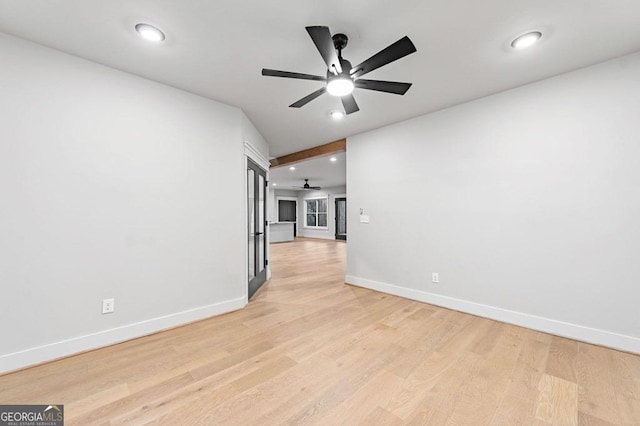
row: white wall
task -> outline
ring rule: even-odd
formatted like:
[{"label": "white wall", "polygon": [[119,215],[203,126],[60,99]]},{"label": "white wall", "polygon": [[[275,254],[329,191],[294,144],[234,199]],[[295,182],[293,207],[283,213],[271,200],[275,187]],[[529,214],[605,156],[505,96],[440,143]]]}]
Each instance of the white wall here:
[{"label": "white wall", "polygon": [[[346,194],[346,185],[336,187],[326,188],[316,191],[312,190],[302,191],[298,192],[298,231],[299,236],[304,237],[328,239],[335,240],[335,195],[338,194],[342,195]],[[321,229],[305,228],[304,214],[304,200],[310,198],[318,198],[321,197],[328,197],[328,229]]]},{"label": "white wall", "polygon": [[[640,158],[640,54],[635,54],[349,138],[347,176],[349,191],[348,282],[571,337],[640,352],[640,322],[637,309],[640,298],[640,169],[637,164]],[[370,216],[370,224],[358,223],[359,207]],[[431,284],[431,272],[440,273],[440,284]]]},{"label": "white wall", "polygon": [[243,141],[249,143],[257,151],[261,158],[257,158],[253,160],[262,160],[265,166],[268,170],[269,147],[267,142],[244,113],[241,113],[241,137]]},{"label": "white wall", "polygon": [[[0,199],[0,284],[3,290],[0,299],[0,372],[141,335],[174,325],[242,307],[246,302],[244,159],[243,139],[249,137],[244,114],[237,109],[5,35],[0,34]],[[101,316],[101,300],[114,297],[116,313]]]},{"label": "white wall", "polygon": [[276,191],[271,188],[270,188],[269,192],[267,208],[267,218],[269,222],[273,222],[277,221],[276,200],[275,202],[276,194],[275,196]]}]

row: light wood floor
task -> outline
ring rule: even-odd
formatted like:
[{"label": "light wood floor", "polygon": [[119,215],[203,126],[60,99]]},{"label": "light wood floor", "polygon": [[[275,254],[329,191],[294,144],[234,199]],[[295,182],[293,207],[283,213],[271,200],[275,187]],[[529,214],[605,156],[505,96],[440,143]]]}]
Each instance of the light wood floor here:
[{"label": "light wood floor", "polygon": [[346,243],[317,240],[299,240],[271,246],[273,278],[255,297],[246,309],[136,340],[0,377],[0,403],[64,403],[67,425],[112,424],[212,425],[217,424],[258,425],[297,424],[346,425],[444,424],[467,425],[573,425],[640,425],[640,357],[557,337],[355,287],[344,285]]}]

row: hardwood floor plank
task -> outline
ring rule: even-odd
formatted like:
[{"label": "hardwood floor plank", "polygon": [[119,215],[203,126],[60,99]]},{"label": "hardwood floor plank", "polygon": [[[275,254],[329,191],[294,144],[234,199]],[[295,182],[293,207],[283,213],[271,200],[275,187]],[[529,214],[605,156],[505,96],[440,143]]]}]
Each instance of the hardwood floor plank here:
[{"label": "hardwood floor plank", "polygon": [[65,406],[65,410],[71,414],[71,416],[67,416],[66,420],[69,421],[76,417],[80,417],[102,406],[127,398],[131,394],[129,387],[125,382],[114,387],[106,389],[100,392],[90,394],[85,398],[80,399],[72,403]]},{"label": "hardwood floor plank", "polygon": [[613,352],[609,354],[613,357],[611,373],[612,375],[612,383],[614,386],[622,424],[632,426],[630,425],[640,424],[640,359],[630,354],[619,352]]},{"label": "hardwood floor plank", "polygon": [[[589,415],[579,411],[578,416],[578,424],[581,426],[615,426],[614,424],[598,418]],[[629,425],[638,425],[637,420],[633,423],[629,423]]]},{"label": "hardwood floor plank", "polygon": [[640,425],[640,356],[615,351],[344,284],[347,243],[299,238],[294,242],[271,245],[272,276],[245,309],[0,377],[0,399],[2,403],[40,404],[55,401],[64,405],[68,425],[136,425],[146,424],[215,425],[297,425],[302,424],[423,425],[635,425]]},{"label": "hardwood floor plank", "polygon": [[138,409],[147,410],[150,405],[155,401],[175,391],[175,389],[183,389],[194,382],[193,378],[188,373],[173,377],[164,382],[153,385],[140,391],[95,408],[88,412],[80,401],[75,401],[70,404],[76,404],[80,409],[67,410],[65,406],[65,420],[70,425],[78,425],[101,424],[106,420],[110,420],[124,416]]},{"label": "hardwood floor plank", "polygon": [[[378,409],[379,405],[384,405],[395,391],[401,387],[403,380],[396,376],[383,370],[382,372],[360,387],[341,403],[325,414],[319,416],[314,420],[313,424],[326,425],[342,424],[347,417],[351,424],[362,424],[372,412]],[[381,388],[386,391],[380,392]]]},{"label": "hardwood floor plank", "polygon": [[571,382],[577,383],[577,380],[575,372],[575,364],[578,351],[578,343],[570,340],[555,336],[552,336],[551,343],[546,369],[546,373]]},{"label": "hardwood floor plank", "polygon": [[611,350],[578,342],[578,354],[576,360],[576,368],[577,382],[579,386],[579,411],[597,418],[616,424],[622,424],[616,393],[613,383]]},{"label": "hardwood floor plank", "polygon": [[509,425],[517,426],[532,425],[535,417],[536,405],[536,400],[527,396],[521,397],[523,396],[510,392],[505,395],[497,409],[490,423],[492,425],[498,426]]},{"label": "hardwood floor plank", "polygon": [[400,426],[406,424],[401,419],[395,416],[386,410],[378,406],[359,424],[362,426]]},{"label": "hardwood floor plank", "polygon": [[270,382],[261,384],[256,387],[260,394],[270,395],[271,398],[258,401],[258,405],[254,407],[259,414],[252,417],[253,412],[248,413],[247,422],[255,424],[288,424],[287,419],[291,418],[301,412],[311,400],[325,392],[329,387],[333,386],[334,382],[325,378],[342,376],[345,367],[332,358],[322,354],[317,354],[292,368],[283,374]]},{"label": "hardwood floor plank", "polygon": [[578,412],[577,408],[578,402],[578,393],[576,384],[547,374],[543,374],[539,387],[540,393],[537,406],[536,414],[536,418],[553,425],[578,425]]},{"label": "hardwood floor plank", "polygon": [[301,424],[315,421],[339,405],[382,370],[384,366],[400,352],[400,346],[386,348],[378,351],[367,350],[369,351],[360,350],[354,353],[350,353],[336,360],[340,368],[340,372],[325,391],[312,396],[309,400],[304,402],[301,408],[292,416],[286,420],[285,424]]}]

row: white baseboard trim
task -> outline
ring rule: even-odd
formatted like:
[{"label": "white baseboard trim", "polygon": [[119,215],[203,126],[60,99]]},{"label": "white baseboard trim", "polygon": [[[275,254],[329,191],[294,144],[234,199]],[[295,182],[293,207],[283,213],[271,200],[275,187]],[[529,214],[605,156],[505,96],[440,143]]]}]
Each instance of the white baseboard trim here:
[{"label": "white baseboard trim", "polygon": [[319,239],[331,240],[335,240],[335,236],[328,236],[310,235],[305,235],[299,234],[298,237],[308,238]]},{"label": "white baseboard trim", "polygon": [[0,374],[16,370],[83,352],[123,342],[203,319],[241,309],[248,303],[246,295],[240,298],[196,308],[189,310],[147,320],[61,341],[24,350],[0,356]]},{"label": "white baseboard trim", "polygon": [[629,352],[640,354],[640,338],[615,333],[607,331],[509,310],[450,297],[375,281],[349,275],[345,276],[345,283],[422,302],[502,322],[524,327],[559,336]]}]

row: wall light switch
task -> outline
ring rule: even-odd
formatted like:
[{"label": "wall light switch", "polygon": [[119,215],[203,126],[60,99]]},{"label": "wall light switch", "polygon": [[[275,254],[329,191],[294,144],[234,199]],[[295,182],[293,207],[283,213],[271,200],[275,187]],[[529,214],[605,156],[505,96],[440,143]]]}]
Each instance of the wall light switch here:
[{"label": "wall light switch", "polygon": [[370,219],[368,215],[360,215],[360,223],[369,223],[370,221]]},{"label": "wall light switch", "polygon": [[435,283],[439,283],[439,274],[437,273],[432,273],[432,282]]}]

